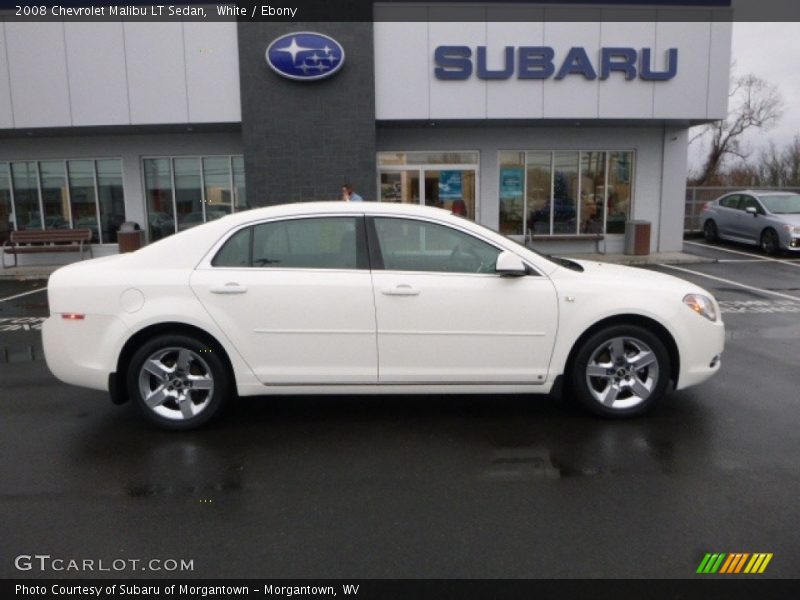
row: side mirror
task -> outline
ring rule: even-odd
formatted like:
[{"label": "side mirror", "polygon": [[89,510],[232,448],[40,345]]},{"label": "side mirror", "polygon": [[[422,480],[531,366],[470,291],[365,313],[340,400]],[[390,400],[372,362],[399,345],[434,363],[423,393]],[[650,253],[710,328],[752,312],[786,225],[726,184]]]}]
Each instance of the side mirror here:
[{"label": "side mirror", "polygon": [[527,274],[527,270],[525,265],[520,257],[513,253],[508,251],[503,251],[498,255],[495,269],[496,273],[505,276],[513,276],[511,277],[523,276]]},{"label": "side mirror", "polygon": [[749,206],[745,208],[745,212],[752,215],[754,217],[758,215],[758,211],[756,207],[750,206]]}]

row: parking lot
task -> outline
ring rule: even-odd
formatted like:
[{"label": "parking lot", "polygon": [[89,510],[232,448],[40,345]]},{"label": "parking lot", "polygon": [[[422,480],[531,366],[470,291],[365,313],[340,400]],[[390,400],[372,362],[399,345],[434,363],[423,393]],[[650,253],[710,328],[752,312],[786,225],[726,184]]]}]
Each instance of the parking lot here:
[{"label": "parking lot", "polygon": [[[651,267],[696,282],[720,300],[728,335],[721,373],[703,385],[670,395],[651,415],[614,423],[588,416],[565,399],[526,396],[302,397],[243,399],[210,428],[186,433],[168,433],[149,427],[129,405],[114,407],[103,394],[61,384],[50,375],[43,360],[38,328],[48,309],[42,281],[0,281],[0,519],[0,577],[87,576],[83,573],[16,571],[13,558],[21,554],[45,554],[66,559],[192,559],[192,577],[506,578],[580,577],[691,578],[707,552],[773,553],[763,578],[800,576],[800,468],[800,258],[767,258],[743,245],[713,245],[691,240],[684,251],[718,259],[715,263]],[[136,568],[110,574],[147,577],[166,575]]]}]

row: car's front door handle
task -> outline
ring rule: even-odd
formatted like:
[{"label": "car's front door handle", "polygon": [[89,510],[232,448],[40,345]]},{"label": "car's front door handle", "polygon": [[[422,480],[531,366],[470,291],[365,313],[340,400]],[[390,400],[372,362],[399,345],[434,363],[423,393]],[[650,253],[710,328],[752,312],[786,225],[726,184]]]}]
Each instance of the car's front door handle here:
[{"label": "car's front door handle", "polygon": [[222,286],[215,286],[210,289],[211,293],[218,294],[242,294],[247,292],[247,287],[234,282],[230,282]]},{"label": "car's front door handle", "polygon": [[413,287],[407,284],[401,284],[394,287],[386,287],[381,289],[381,293],[385,295],[392,296],[416,296],[420,294],[420,290]]}]

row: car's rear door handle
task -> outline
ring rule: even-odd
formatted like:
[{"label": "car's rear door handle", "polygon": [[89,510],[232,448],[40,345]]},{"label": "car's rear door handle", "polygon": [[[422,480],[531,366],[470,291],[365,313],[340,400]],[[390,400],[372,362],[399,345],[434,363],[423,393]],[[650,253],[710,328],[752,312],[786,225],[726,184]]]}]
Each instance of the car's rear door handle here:
[{"label": "car's rear door handle", "polygon": [[222,286],[217,286],[210,288],[211,293],[218,294],[242,294],[247,292],[247,287],[239,284],[235,282],[230,282]]},{"label": "car's rear door handle", "polygon": [[420,290],[411,286],[407,284],[402,284],[392,287],[386,287],[381,289],[381,293],[385,295],[392,296],[416,296],[420,294]]}]

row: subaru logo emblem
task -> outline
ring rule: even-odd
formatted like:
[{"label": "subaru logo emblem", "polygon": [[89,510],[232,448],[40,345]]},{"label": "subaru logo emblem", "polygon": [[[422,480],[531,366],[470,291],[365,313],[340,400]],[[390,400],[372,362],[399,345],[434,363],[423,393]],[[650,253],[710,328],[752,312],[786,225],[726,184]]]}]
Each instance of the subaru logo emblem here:
[{"label": "subaru logo emblem", "polygon": [[271,69],[281,76],[295,80],[307,81],[323,79],[329,77],[335,73],[342,67],[345,57],[344,49],[337,41],[330,37],[322,34],[310,32],[297,32],[287,34],[277,38],[271,42],[266,51],[266,60]]}]

